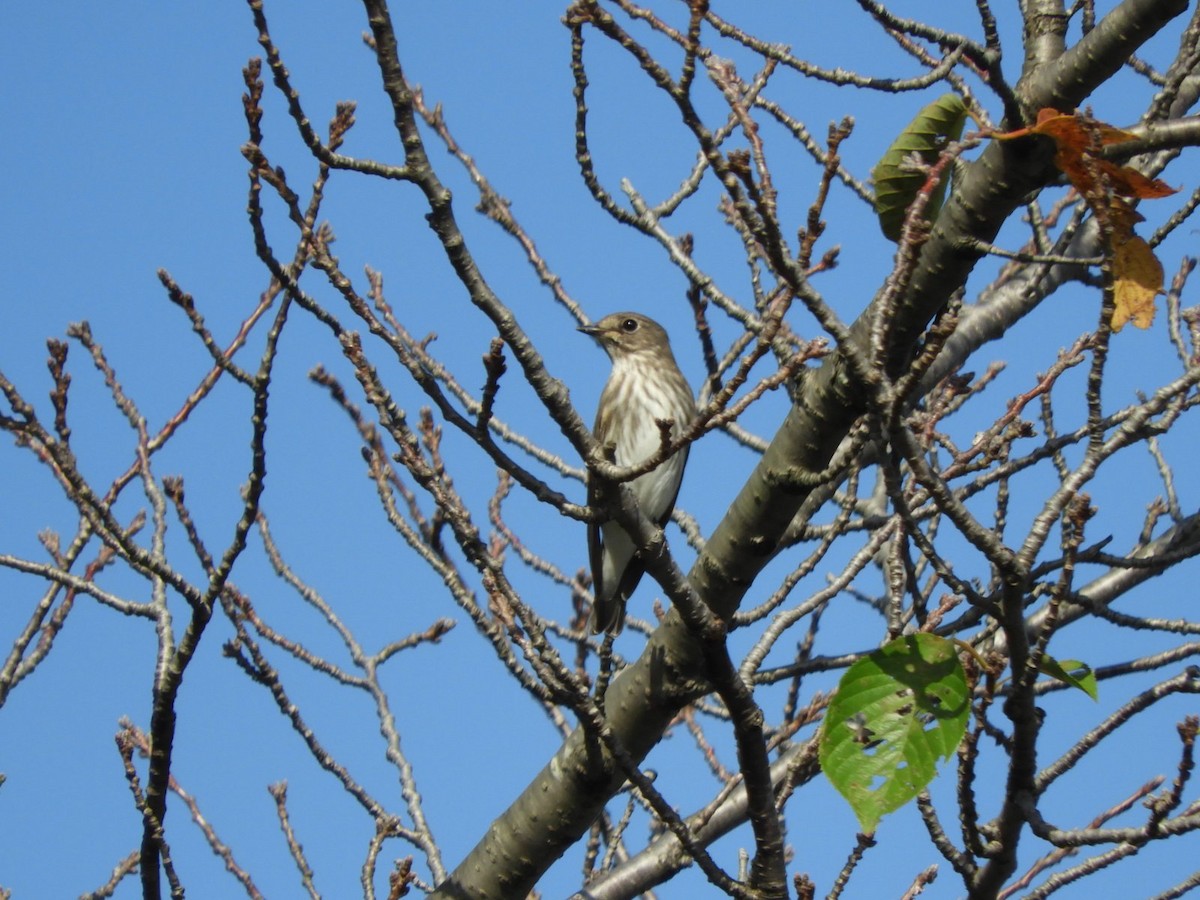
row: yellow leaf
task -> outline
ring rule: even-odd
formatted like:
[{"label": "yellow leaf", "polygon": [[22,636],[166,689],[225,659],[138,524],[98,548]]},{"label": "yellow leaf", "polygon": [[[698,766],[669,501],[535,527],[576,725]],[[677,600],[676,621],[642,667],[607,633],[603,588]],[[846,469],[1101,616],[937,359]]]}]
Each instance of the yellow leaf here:
[{"label": "yellow leaf", "polygon": [[1140,237],[1131,234],[1125,241],[1117,241],[1113,257],[1115,310],[1112,321],[1112,329],[1119,332],[1127,321],[1131,321],[1138,328],[1145,329],[1150,327],[1155,313],[1155,297],[1163,291],[1164,275],[1162,266],[1147,243]]}]

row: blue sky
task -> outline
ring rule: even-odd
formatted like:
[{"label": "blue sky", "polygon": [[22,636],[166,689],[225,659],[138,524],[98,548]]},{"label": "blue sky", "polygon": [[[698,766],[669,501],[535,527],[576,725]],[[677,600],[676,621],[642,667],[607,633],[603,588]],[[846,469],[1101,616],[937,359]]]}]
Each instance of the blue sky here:
[{"label": "blue sky", "polygon": [[[0,108],[9,130],[0,152],[5,179],[0,276],[0,370],[47,410],[46,339],[85,319],[153,429],[162,427],[211,363],[154,274],[163,267],[191,294],[219,341],[227,341],[268,284],[247,225],[241,66],[259,51],[249,11],[240,3],[81,4],[66,16],[43,4],[0,7]],[[285,334],[272,400],[266,515],[298,575],[323,593],[370,648],[453,616],[459,623],[439,646],[411,649],[388,664],[384,677],[445,863],[453,867],[559,744],[555,730],[511,682],[435,577],[412,561],[384,521],[346,419],[306,376],[319,363],[354,385],[328,332],[297,314]],[[610,219],[590,202],[575,165],[568,37],[558,5],[454,1],[394,4],[406,73],[443,107],[454,136],[472,154],[591,318],[625,307],[649,312],[682,337],[690,320],[682,278],[657,247]],[[153,627],[81,599],[49,660],[0,708],[0,883],[18,897],[73,896],[99,886],[141,835],[112,740],[121,716],[147,726],[154,657]],[[268,897],[300,896],[265,785],[287,778],[294,822],[325,897],[354,896],[370,823],[316,766],[269,699],[220,652],[232,629],[217,617],[183,685],[175,773]],[[433,350],[477,389],[491,329],[469,306],[424,222],[420,198],[410,186],[338,175],[324,205],[345,271],[382,270],[391,303],[413,334],[438,333]],[[266,6],[275,35],[311,118],[323,127],[338,100],[357,99],[360,112],[345,152],[396,162],[400,153],[356,6],[294,0]],[[590,48],[592,125],[598,174],[612,190],[625,177],[652,199],[667,193],[694,156],[671,108],[650,93],[638,67],[598,41]],[[514,310],[589,420],[607,364],[533,277],[517,247],[471,210],[476,196],[456,163],[431,139],[431,158],[455,193],[459,220],[492,287]],[[248,466],[249,406],[245,391],[222,384],[157,461],[157,475],[183,474],[197,525],[216,548],[228,541]],[[850,3],[725,4],[749,28],[822,65],[913,75]],[[277,653],[273,658],[320,737],[377,796],[402,809],[367,698],[335,690]],[[953,424],[966,440],[1095,320],[1095,294],[1065,291],[979,358],[1011,364],[978,414]],[[1147,714],[1142,737],[1115,744],[1054,810],[1066,827],[1119,799],[1155,772],[1174,775],[1174,722],[1196,707],[1184,698]],[[843,149],[847,165],[863,178],[895,133],[934,92],[889,98],[780,78],[778,100],[802,111],[818,137],[828,122],[853,113],[859,128]],[[45,469],[6,441],[0,452],[0,552],[40,560],[39,529],[72,535],[77,519]],[[858,314],[890,269],[892,250],[859,200],[835,191],[825,246],[842,244],[842,266],[816,284],[846,321]],[[73,445],[86,475],[103,487],[132,462],[134,438],[78,344],[71,346]],[[823,781],[791,808],[792,872],[808,871],[826,888],[852,845],[854,817]],[[719,434],[695,447],[680,502],[708,531],[717,523],[754,461]],[[340,660],[340,643],[268,569],[255,536],[233,579],[287,633]],[[1127,329],[1114,342],[1108,395],[1114,408],[1167,379],[1173,363],[1162,315],[1147,333]],[[927,845],[914,860],[897,838],[920,824],[908,810],[886,819],[850,896],[898,895],[935,854]],[[1117,548],[1130,546],[1156,475],[1144,452],[1100,478],[1092,491]],[[698,259],[745,296],[741,247],[719,223],[712,186],[671,227],[696,232]],[[235,896],[238,889],[173,802],[169,837],[192,897]],[[516,496],[507,511],[543,552],[571,571],[584,564],[583,528]],[[800,224],[817,180],[812,161],[768,128],[785,221]],[[303,194],[316,171],[268,82],[264,149]],[[1145,852],[1150,869],[1113,869],[1114,897],[1164,889],[1195,866],[1181,858],[1192,839]],[[679,731],[647,760],[670,797],[706,777]],[[43,588],[37,581],[0,568],[0,645],[9,645]],[[1082,627],[1064,635],[1057,656],[1106,663],[1128,655],[1134,642],[1105,628]],[[828,653],[864,650],[879,637],[849,597],[827,615]],[[482,504],[494,488],[493,471],[448,431],[445,452],[465,496]],[[511,376],[501,391],[499,414],[528,426],[553,451],[571,451]],[[1094,100],[1098,117],[1123,125],[1133,120],[1152,92],[1139,81],[1135,89],[1103,89]],[[1062,693],[1044,701],[1065,736],[1098,721],[1102,712],[1079,693]],[[1191,585],[1184,573],[1144,587],[1155,615],[1188,615]],[[574,851],[545,878],[544,896],[562,896],[576,885],[580,855]],[[524,573],[516,577],[536,607],[565,615],[565,598]],[[1162,443],[1172,461],[1186,463],[1197,433],[1188,420]],[[144,600],[145,584],[117,571],[101,580],[108,590]],[[698,346],[676,337],[677,356],[695,384],[703,371]],[[958,3],[938,24],[975,33],[972,3]],[[767,436],[783,414],[776,398],[747,421]],[[689,871],[659,897],[695,897],[702,880]],[[927,897],[958,897],[958,882],[946,864]],[[290,235],[276,205],[269,214],[277,250],[287,256]],[[422,396],[392,370],[398,402],[414,412]],[[1195,239],[1189,233],[1162,254],[1169,276]],[[1182,469],[1177,485],[1185,509],[1196,503],[1196,476]],[[117,509],[126,519],[147,500],[130,490]],[[1177,205],[1145,210],[1151,228]],[[1132,687],[1116,685],[1103,707],[1115,706]],[[177,527],[168,538],[181,560],[187,549]],[[1177,186],[1195,170],[1177,166],[1166,179]],[[582,501],[582,487],[565,480],[557,485]],[[716,848],[731,867],[735,840]],[[928,14],[929,5],[909,3],[901,14]],[[764,594],[786,569],[764,573]],[[1067,746],[1048,736],[1047,758]],[[141,896],[131,879],[116,896]],[[709,794],[677,800],[688,811]],[[409,851],[394,842],[383,860]]]}]

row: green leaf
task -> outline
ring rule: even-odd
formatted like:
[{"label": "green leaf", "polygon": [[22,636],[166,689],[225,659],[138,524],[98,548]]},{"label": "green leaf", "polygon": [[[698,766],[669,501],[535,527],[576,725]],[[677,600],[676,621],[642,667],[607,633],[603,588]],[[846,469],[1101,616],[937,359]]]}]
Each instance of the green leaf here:
[{"label": "green leaf", "polygon": [[966,731],[970,704],[969,687],[953,641],[929,634],[917,634],[896,639],[848,668],[826,714],[819,746],[820,763],[828,778],[851,805],[865,833],[873,833],[883,815],[904,805],[934,779],[937,759],[952,756]]},{"label": "green leaf", "polygon": [[1081,690],[1095,701],[1098,700],[1098,684],[1095,675],[1087,664],[1078,660],[1067,660],[1059,661],[1043,653],[1038,667],[1041,672],[1069,686]]},{"label": "green leaf", "polygon": [[[875,188],[875,206],[883,234],[895,243],[899,241],[907,211],[926,181],[926,175],[905,165],[905,160],[915,154],[924,164],[933,165],[946,145],[960,137],[967,117],[967,108],[959,94],[949,93],[925,106],[889,148],[872,171]],[[943,177],[924,209],[924,219],[933,222],[941,208],[949,178]]]}]

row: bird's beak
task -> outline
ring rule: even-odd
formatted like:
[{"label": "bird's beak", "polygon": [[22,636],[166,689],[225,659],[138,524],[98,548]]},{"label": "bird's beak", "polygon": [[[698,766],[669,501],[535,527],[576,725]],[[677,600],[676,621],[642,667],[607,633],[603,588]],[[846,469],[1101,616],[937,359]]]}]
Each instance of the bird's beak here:
[{"label": "bird's beak", "polygon": [[580,326],[576,330],[596,339],[605,330],[594,324],[592,325]]}]

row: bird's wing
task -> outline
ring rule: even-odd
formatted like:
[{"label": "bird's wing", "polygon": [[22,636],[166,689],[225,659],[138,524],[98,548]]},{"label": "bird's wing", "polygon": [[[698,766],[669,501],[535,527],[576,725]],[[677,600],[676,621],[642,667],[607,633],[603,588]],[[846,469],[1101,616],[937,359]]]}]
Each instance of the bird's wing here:
[{"label": "bird's wing", "polygon": [[690,444],[686,444],[680,449],[676,455],[679,459],[679,477],[676,483],[674,491],[663,513],[658,519],[657,524],[660,528],[664,528],[670,520],[678,495],[680,491],[690,448]]},{"label": "bird's wing", "polygon": [[[602,595],[603,550],[600,524],[595,522],[589,522],[587,528],[588,559],[592,574],[594,596]],[[589,508],[596,509],[597,492],[594,484],[594,479],[589,469],[587,480],[587,500]]]},{"label": "bird's wing", "polygon": [[[622,602],[628,599],[637,587],[645,572],[645,566],[639,554],[635,552],[622,573],[616,595]],[[685,446],[678,452],[680,476],[665,511],[654,522],[660,528],[664,528],[670,520],[673,509],[681,487],[683,474],[686,464],[689,447]]]}]

